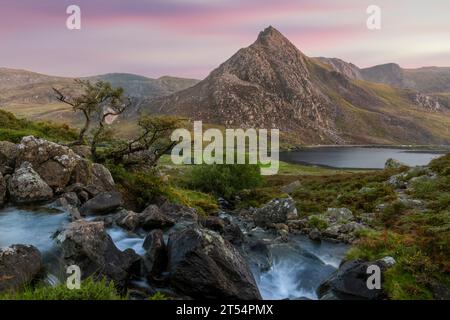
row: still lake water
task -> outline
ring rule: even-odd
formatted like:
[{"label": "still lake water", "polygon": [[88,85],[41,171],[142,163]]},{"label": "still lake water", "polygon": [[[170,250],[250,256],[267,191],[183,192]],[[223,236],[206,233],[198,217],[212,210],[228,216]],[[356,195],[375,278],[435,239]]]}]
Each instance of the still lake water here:
[{"label": "still lake water", "polygon": [[284,152],[280,152],[280,160],[291,163],[295,163],[317,165],[338,168],[382,169],[387,159],[393,158],[402,162],[410,166],[419,166],[428,164],[433,159],[447,153],[444,151],[436,151],[418,150],[404,149],[382,148],[346,147],[319,147],[317,148],[310,148],[296,151]]}]

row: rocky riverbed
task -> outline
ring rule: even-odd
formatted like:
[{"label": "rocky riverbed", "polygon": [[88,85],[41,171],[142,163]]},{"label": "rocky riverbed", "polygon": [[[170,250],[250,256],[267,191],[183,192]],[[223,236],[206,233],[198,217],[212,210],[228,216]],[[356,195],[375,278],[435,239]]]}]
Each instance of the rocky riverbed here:
[{"label": "rocky riverbed", "polygon": [[[162,199],[157,203],[150,204],[141,212],[134,212],[127,209],[110,173],[104,166],[92,162],[67,147],[32,137],[25,137],[20,144],[1,143],[0,148],[0,199],[6,206],[0,213],[0,285],[0,291],[15,290],[35,279],[48,278],[50,282],[65,281],[65,267],[76,264],[81,268],[83,277],[105,278],[113,281],[121,292],[130,291],[130,298],[142,299],[158,291],[176,299],[300,299],[383,298],[382,292],[369,292],[364,287],[366,274],[364,268],[368,263],[377,264],[386,269],[393,264],[392,260],[368,262],[352,261],[341,264],[350,243],[354,240],[358,231],[369,227],[369,223],[346,208],[330,208],[319,216],[300,219],[293,198],[274,199],[259,209],[252,208],[232,210],[222,201],[222,210],[215,216],[203,217],[194,209]],[[327,229],[320,230],[314,221],[326,221]],[[357,285],[348,285],[349,279]]]}]

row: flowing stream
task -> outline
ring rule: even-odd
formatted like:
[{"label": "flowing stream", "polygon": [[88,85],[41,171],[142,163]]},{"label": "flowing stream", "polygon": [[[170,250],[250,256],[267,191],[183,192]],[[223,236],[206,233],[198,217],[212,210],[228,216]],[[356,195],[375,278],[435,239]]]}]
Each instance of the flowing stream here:
[{"label": "flowing stream", "polygon": [[[287,243],[279,243],[275,241],[275,235],[258,228],[258,232],[251,231],[254,239],[264,239],[270,243],[269,248],[273,257],[273,264],[269,270],[262,272],[256,269],[252,270],[261,293],[264,299],[317,299],[315,292],[318,285],[336,269],[344,256],[347,249],[345,245],[324,242],[316,243],[303,236],[291,236]],[[49,273],[47,281],[53,284],[58,283],[58,279],[63,280],[64,274],[58,260],[58,250],[52,237],[55,232],[69,221],[68,215],[63,211],[47,206],[39,207],[11,207],[0,209],[0,247],[5,247],[14,244],[27,244],[36,246],[43,254],[44,261]],[[145,234],[131,234],[120,228],[114,227],[107,230],[116,245],[120,250],[131,248],[141,255],[145,253],[143,246]]]}]

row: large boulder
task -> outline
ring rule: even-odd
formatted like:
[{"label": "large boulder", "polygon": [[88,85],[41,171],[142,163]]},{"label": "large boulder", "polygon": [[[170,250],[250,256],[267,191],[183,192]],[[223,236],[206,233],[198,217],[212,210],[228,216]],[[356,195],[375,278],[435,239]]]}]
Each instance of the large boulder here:
[{"label": "large boulder", "polygon": [[115,191],[111,192],[103,192],[99,194],[82,205],[79,212],[83,215],[100,215],[110,213],[123,205],[123,200],[121,194],[118,192]]},{"label": "large boulder", "polygon": [[172,286],[177,290],[193,298],[220,299],[239,299],[244,300],[261,299],[261,297],[250,269],[244,258],[230,243],[226,241],[217,233],[211,230],[196,228],[188,228],[171,234],[168,243],[168,252],[169,256],[168,269]]},{"label": "large boulder", "polygon": [[340,266],[340,268],[318,287],[317,292],[319,299],[328,300],[344,299],[347,300],[377,300],[385,298],[382,282],[384,278],[381,278],[381,289],[370,289],[367,285],[367,281],[371,273],[368,273],[369,266],[376,265],[383,272],[395,264],[395,260],[390,257],[386,257],[376,261],[369,262],[361,260],[353,260],[345,262]]},{"label": "large boulder", "polygon": [[0,172],[0,206],[2,206],[6,201],[6,191],[7,189],[5,180],[2,174]]},{"label": "large boulder", "polygon": [[81,157],[74,153],[70,148],[45,140],[31,136],[23,137],[18,147],[19,151],[17,156],[16,165],[20,165],[24,162],[29,162],[47,184],[55,191],[61,191],[69,182],[74,169],[81,160]]},{"label": "large boulder", "polygon": [[160,210],[170,218],[178,222],[181,221],[190,221],[197,222],[198,220],[198,215],[195,209],[167,201],[165,201],[159,208],[161,209]]},{"label": "large boulder", "polygon": [[35,279],[41,270],[42,266],[42,259],[39,250],[32,246],[20,245],[12,245],[12,246],[0,249],[0,292],[14,291],[21,288]]},{"label": "large boulder", "polygon": [[150,232],[145,239],[143,246],[146,251],[145,255],[143,259],[144,272],[148,280],[151,281],[155,280],[165,269],[167,265],[167,252],[162,230],[157,229]]},{"label": "large boulder", "polygon": [[23,162],[19,169],[17,169],[8,181],[8,190],[12,201],[18,203],[30,203],[50,200],[53,196],[53,191],[48,185],[32,167],[30,163],[26,162]]},{"label": "large boulder", "polygon": [[264,227],[271,227],[278,223],[285,223],[289,220],[297,219],[297,210],[295,205],[295,201],[289,197],[290,198],[273,199],[267,204],[263,207],[255,211],[254,216],[254,221],[257,226]]},{"label": "large boulder", "polygon": [[109,280],[113,280],[117,286],[124,287],[129,279],[133,276],[139,273],[141,259],[131,248],[121,252],[115,245],[105,229],[104,223],[100,222],[90,222],[79,220],[65,226],[65,228],[56,235],[56,240],[61,249],[63,262],[67,265],[78,265],[82,272],[82,277],[85,278],[92,276],[99,278],[105,277]]},{"label": "large boulder", "polygon": [[140,225],[146,230],[158,229],[162,229],[170,227],[174,225],[175,223],[174,219],[170,218],[166,213],[162,212],[158,206],[154,205],[149,205],[143,212],[139,213]]},{"label": "large boulder", "polygon": [[115,189],[115,183],[113,178],[110,172],[106,167],[102,165],[97,163],[93,163],[92,166],[92,180],[90,184],[97,187],[97,189],[101,190],[102,191],[114,191]]}]

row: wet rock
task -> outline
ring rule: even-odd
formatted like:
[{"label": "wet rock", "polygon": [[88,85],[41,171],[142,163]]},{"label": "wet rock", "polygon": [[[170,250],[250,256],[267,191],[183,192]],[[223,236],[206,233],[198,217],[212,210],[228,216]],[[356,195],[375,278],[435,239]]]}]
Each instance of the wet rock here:
[{"label": "wet rock", "polygon": [[233,223],[228,223],[230,224],[225,225],[222,235],[224,239],[228,241],[232,244],[236,246],[240,246],[246,241],[245,236],[242,231],[238,225]]},{"label": "wet rock", "polygon": [[289,220],[293,220],[297,218],[297,210],[295,206],[295,201],[291,198],[286,198],[282,199],[275,199],[271,201],[263,207],[257,210],[254,214],[254,220],[256,225],[262,227],[269,227],[275,224],[280,223],[285,223]]},{"label": "wet rock", "polygon": [[150,232],[145,239],[143,246],[146,250],[145,255],[143,259],[144,273],[146,277],[150,282],[155,280],[167,267],[167,251],[166,246],[164,242],[163,233],[161,229],[157,229]]},{"label": "wet rock", "polygon": [[75,221],[81,219],[81,215],[77,207],[71,204],[65,197],[61,197],[54,202],[55,206],[59,207],[68,213],[71,219],[71,221]]},{"label": "wet rock", "polygon": [[385,295],[382,289],[383,287],[381,282],[381,289],[369,289],[367,285],[367,281],[371,273],[367,273],[368,267],[374,265],[378,266],[382,273],[389,268],[389,264],[382,260],[370,262],[359,260],[351,260],[343,263],[336,272],[331,275],[330,278],[322,283],[317,290],[317,292],[319,299],[346,299],[344,300],[361,299],[376,300],[385,298]]},{"label": "wet rock", "polygon": [[170,284],[178,291],[193,298],[202,299],[239,299],[244,300],[261,299],[256,283],[246,261],[239,252],[230,243],[226,241],[217,233],[211,230],[195,228],[189,228],[171,234],[169,238],[168,247],[169,258],[168,265],[170,276]]},{"label": "wet rock", "polygon": [[80,211],[82,215],[100,215],[110,213],[123,205],[122,195],[118,192],[102,192],[82,205]]},{"label": "wet rock", "polygon": [[141,259],[131,248],[121,252],[114,244],[110,236],[108,235],[102,222],[89,222],[80,220],[66,225],[64,229],[57,234],[56,240],[60,247],[62,252],[62,258],[66,265],[78,265],[82,271],[82,277],[85,278],[92,276],[99,278],[105,277],[110,280],[113,280],[118,287],[124,287],[129,279],[134,275],[139,273]]},{"label": "wet rock", "polygon": [[19,169],[18,168],[8,181],[8,190],[12,201],[16,203],[31,203],[50,200],[53,196],[53,191],[32,167],[30,163],[26,162],[23,162]]},{"label": "wet rock", "polygon": [[385,169],[395,169],[403,167],[407,167],[409,166],[395,159],[391,158],[389,158],[385,163]]},{"label": "wet rock", "polygon": [[221,233],[223,232],[225,227],[225,223],[221,218],[214,216],[208,216],[207,218],[202,221],[202,225],[206,228]]},{"label": "wet rock", "polygon": [[4,248],[0,248],[0,292],[13,291],[20,289],[35,279],[41,270],[42,266],[42,260],[41,255],[38,249],[32,246],[22,245],[14,245]]},{"label": "wet rock", "polygon": [[67,204],[68,204],[74,207],[79,207],[81,203],[76,193],[74,192],[66,192],[68,193],[64,193],[61,197],[56,200],[56,205],[63,206],[64,206]]},{"label": "wet rock", "polygon": [[136,213],[132,211],[127,210],[123,210],[118,214],[118,218],[116,219],[116,223],[118,226],[130,231],[134,231],[135,230],[139,227],[140,223],[139,215]]},{"label": "wet rock", "polygon": [[251,268],[260,272],[264,272],[269,271],[273,264],[273,259],[272,254],[266,242],[260,240],[252,241],[245,245],[244,252],[245,250],[246,255],[245,255],[249,263]]},{"label": "wet rock", "polygon": [[6,201],[6,190],[7,192],[6,182],[2,174],[0,172],[0,206],[3,206]]},{"label": "wet rock", "polygon": [[320,241],[322,236],[321,232],[316,228],[312,230],[311,230],[308,235],[309,239],[313,240],[314,241]]},{"label": "wet rock", "polygon": [[154,205],[149,205],[143,212],[139,213],[140,225],[146,230],[158,229],[162,229],[170,227],[174,225],[175,223],[174,219],[171,218],[161,210],[160,210],[158,206]]}]

